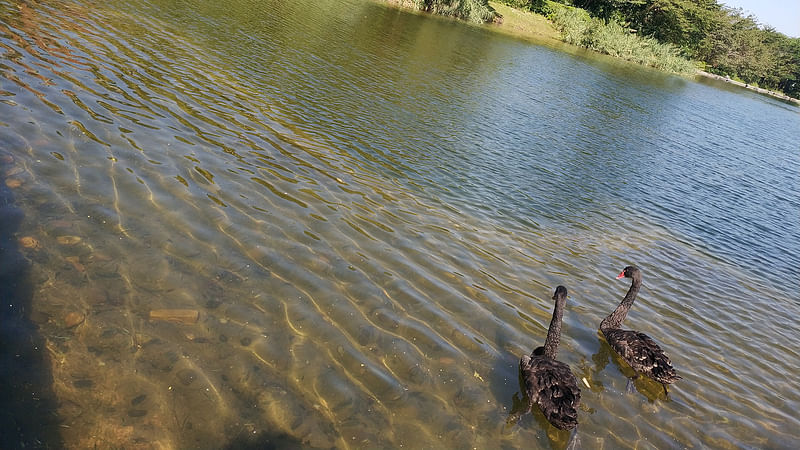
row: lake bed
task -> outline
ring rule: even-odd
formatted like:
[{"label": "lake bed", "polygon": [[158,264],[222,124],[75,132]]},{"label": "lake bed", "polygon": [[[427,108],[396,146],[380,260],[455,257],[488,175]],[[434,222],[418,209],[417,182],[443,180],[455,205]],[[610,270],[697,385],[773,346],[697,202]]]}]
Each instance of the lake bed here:
[{"label": "lake bed", "polygon": [[[3,260],[3,363],[12,408],[3,445],[47,443],[53,447],[228,448],[251,446],[346,448],[551,448],[565,445],[568,436],[551,428],[537,412],[509,422],[519,404],[518,360],[544,342],[556,284],[570,289],[559,356],[585,384],[578,435],[584,448],[794,448],[800,439],[798,359],[800,296],[800,202],[795,194],[800,156],[797,151],[798,108],[754,93],[722,89],[585,54],[568,54],[461,23],[400,11],[363,0],[341,2],[194,2],[126,1],[101,4],[59,1],[33,5],[0,1],[0,153]],[[627,369],[614,359],[596,329],[629,287],[614,277],[629,263],[642,267],[645,285],[624,326],[646,332],[664,347],[682,378],[665,398],[656,383],[637,382],[635,394],[625,394]],[[196,322],[151,321],[152,310],[195,310]]]}]

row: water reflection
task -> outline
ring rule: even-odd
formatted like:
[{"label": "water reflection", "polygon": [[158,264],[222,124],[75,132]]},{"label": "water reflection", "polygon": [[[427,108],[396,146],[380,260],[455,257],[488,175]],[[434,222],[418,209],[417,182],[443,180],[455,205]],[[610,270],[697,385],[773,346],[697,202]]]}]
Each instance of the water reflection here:
[{"label": "water reflection", "polygon": [[[774,145],[778,182],[746,184],[786,214],[761,221],[759,205],[748,203],[737,220],[784,232],[795,205],[786,195],[784,171],[794,160],[780,131],[769,127],[770,139],[749,132],[732,140],[738,160],[713,142],[737,129],[723,113],[735,100],[697,86],[608,72],[563,55],[465,26],[354,0],[350,2],[153,2],[0,4],[3,90],[0,99],[0,142],[22,172],[3,172],[15,202],[7,214],[14,259],[29,261],[30,292],[15,290],[47,347],[58,416],[61,442],[71,447],[134,445],[213,448],[286,444],[313,447],[479,447],[560,446],[564,441],[534,416],[508,428],[506,421],[516,406],[518,357],[544,338],[550,287],[568,279],[576,303],[564,326],[564,359],[588,383],[580,435],[601,446],[714,446],[726,439],[739,445],[785,447],[796,439],[797,419],[785,413],[796,401],[797,387],[785,362],[797,358],[796,300],[790,293],[792,257],[778,264],[783,283],[744,270],[748,257],[771,263],[773,242],[736,244],[724,222],[730,215],[686,194],[691,191],[723,204],[740,198],[742,187],[719,184],[758,158],[746,152],[759,139]],[[596,328],[617,288],[607,268],[634,262],[648,268],[646,301],[636,307],[643,332],[658,326],[685,378],[667,401],[619,395],[625,379],[589,357],[599,352]],[[188,324],[151,320],[153,309],[193,310],[199,319]],[[698,173],[698,166],[709,183],[673,185]],[[686,112],[711,108],[711,120],[698,113],[683,125]],[[707,217],[715,230],[695,229],[697,216]],[[18,248],[21,237],[32,237],[40,246]],[[697,422],[719,431],[698,434]],[[790,234],[781,251],[796,249]]]},{"label": "water reflection", "polygon": [[[574,430],[561,430],[552,425],[537,406],[531,404],[527,395],[524,381],[520,370],[518,378],[518,382],[519,390],[513,394],[503,429],[503,434],[510,434],[514,433],[517,427],[527,427],[545,431],[544,437],[538,441],[545,447],[554,449],[575,448],[580,448],[580,441],[577,436],[580,425]],[[533,421],[527,420],[523,420],[528,416],[532,417]]]}]

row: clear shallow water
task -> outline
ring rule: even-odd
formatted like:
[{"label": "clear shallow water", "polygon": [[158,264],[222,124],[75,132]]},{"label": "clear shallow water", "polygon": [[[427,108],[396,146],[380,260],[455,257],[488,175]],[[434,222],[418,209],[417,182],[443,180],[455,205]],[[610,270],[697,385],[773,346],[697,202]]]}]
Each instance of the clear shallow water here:
[{"label": "clear shallow water", "polygon": [[[481,28],[393,10],[368,2],[113,2],[48,2],[38,5],[0,1],[0,122],[3,224],[4,392],[16,409],[5,416],[4,444],[45,442],[69,447],[214,448],[249,444],[324,447],[560,447],[567,441],[534,413],[507,424],[516,403],[518,358],[543,342],[551,313],[553,288],[562,283],[571,289],[559,357],[592,387],[584,388],[579,437],[584,448],[758,447],[794,448],[800,437],[797,367],[800,247],[797,181],[798,108],[749,93],[725,90],[499,36]],[[646,284],[625,325],[651,334],[668,352],[683,378],[665,399],[653,383],[637,383],[637,394],[626,395],[624,371],[598,337],[597,326],[628,288],[613,277],[629,262],[642,267]],[[151,309],[186,308],[200,311],[195,325],[149,321]]]}]

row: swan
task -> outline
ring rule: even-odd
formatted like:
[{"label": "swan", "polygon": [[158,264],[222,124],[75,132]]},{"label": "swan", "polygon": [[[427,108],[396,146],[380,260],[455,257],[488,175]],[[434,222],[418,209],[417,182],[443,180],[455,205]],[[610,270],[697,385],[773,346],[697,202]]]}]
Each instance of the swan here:
[{"label": "swan", "polygon": [[[668,395],[667,386],[682,378],[676,372],[669,358],[654,340],[642,332],[621,329],[621,325],[632,305],[640,289],[642,282],[641,271],[635,266],[626,266],[616,279],[628,278],[632,279],[631,287],[617,308],[600,323],[600,330],[612,349],[638,374],[642,374],[662,384],[665,394]],[[633,390],[629,382],[628,391]]]},{"label": "swan", "polygon": [[530,356],[523,356],[520,361],[520,370],[527,396],[531,405],[536,404],[550,423],[561,430],[569,430],[577,426],[577,408],[580,403],[581,392],[578,386],[576,378],[567,364],[556,360],[561,330],[562,317],[567,295],[567,289],[563,286],[558,286],[554,292],[555,308],[548,331],[544,346],[536,348]]}]

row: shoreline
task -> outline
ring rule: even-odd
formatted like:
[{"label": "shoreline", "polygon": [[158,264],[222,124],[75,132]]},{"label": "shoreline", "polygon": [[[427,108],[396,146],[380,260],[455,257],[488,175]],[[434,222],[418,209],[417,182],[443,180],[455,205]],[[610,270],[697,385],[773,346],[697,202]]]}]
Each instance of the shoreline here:
[{"label": "shoreline", "polygon": [[725,77],[700,70],[698,70],[696,76],[712,79],[734,85],[744,89],[752,90],[760,94],[769,96],[798,105],[800,106],[800,100],[789,96],[781,92],[777,92],[751,85]]},{"label": "shoreline", "polygon": [[[483,24],[502,33],[540,41],[553,41],[576,48],[581,48],[570,44],[560,38],[560,34],[549,20],[540,14],[521,10],[490,0],[489,5],[499,14],[495,22]],[[800,106],[800,99],[791,97],[781,92],[773,91],[748,84],[698,69],[694,74],[683,74],[687,76],[697,78],[701,77],[723,82],[764,95]],[[383,3],[406,9],[416,11],[413,0],[382,0]],[[617,58],[624,61],[624,58]]]}]

